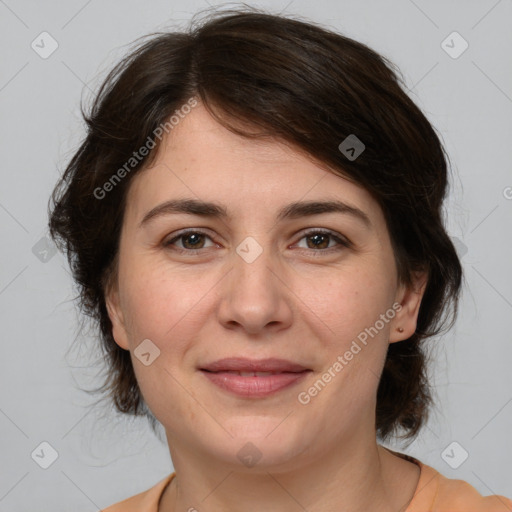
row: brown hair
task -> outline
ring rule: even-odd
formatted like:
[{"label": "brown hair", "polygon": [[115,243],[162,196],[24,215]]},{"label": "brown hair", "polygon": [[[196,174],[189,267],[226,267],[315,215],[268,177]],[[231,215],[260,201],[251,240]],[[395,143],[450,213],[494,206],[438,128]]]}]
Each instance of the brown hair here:
[{"label": "brown hair", "polygon": [[[128,187],[134,175],[153,161],[159,144],[110,187],[107,198],[98,198],[98,192],[131,157],[189,98],[198,97],[214,117],[227,128],[245,137],[278,137],[366,189],[375,198],[384,213],[393,247],[399,282],[410,285],[412,271],[428,270],[428,280],[418,315],[416,332],[407,340],[390,344],[377,393],[376,430],[382,440],[403,430],[402,439],[413,439],[426,419],[432,400],[426,373],[427,358],[423,341],[442,332],[452,312],[449,330],[455,321],[463,271],[455,249],[443,225],[442,206],[447,189],[447,155],[430,122],[402,89],[403,79],[393,64],[363,44],[309,22],[248,8],[210,14],[205,22],[191,24],[187,31],[152,34],[114,67],[103,82],[88,114],[81,111],[87,125],[87,134],[52,194],[49,225],[51,237],[66,254],[79,290],[80,309],[97,323],[107,366],[107,376],[101,389],[120,412],[147,416],[155,424],[138,387],[129,352],[116,345],[105,303],[105,291],[116,280],[118,245]],[[352,133],[366,145],[363,153],[352,161],[337,146]]]}]

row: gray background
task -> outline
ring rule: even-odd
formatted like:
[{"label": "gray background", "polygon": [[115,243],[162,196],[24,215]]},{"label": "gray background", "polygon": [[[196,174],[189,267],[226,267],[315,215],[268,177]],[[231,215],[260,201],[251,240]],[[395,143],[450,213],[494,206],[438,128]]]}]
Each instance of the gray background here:
[{"label": "gray background", "polygon": [[[58,177],[84,133],[79,113],[79,98],[89,100],[107,71],[124,54],[132,40],[149,32],[185,26],[193,13],[208,6],[203,0],[56,1],[0,0],[0,132],[1,154],[0,225],[3,233],[0,255],[0,307],[2,323],[2,355],[0,362],[0,511],[93,511],[149,488],[173,470],[166,446],[151,433],[144,420],[127,420],[112,413],[108,407],[88,407],[94,400],[79,388],[99,384],[101,366],[91,333],[79,333],[77,313],[73,304],[74,290],[64,257],[45,244],[48,198]],[[402,70],[413,98],[441,134],[453,164],[452,186],[446,206],[447,226],[461,253],[467,282],[456,327],[449,334],[436,341],[431,373],[438,404],[432,417],[418,439],[404,450],[450,477],[468,481],[483,494],[501,494],[512,497],[512,428],[512,337],[509,330],[512,313],[511,231],[512,205],[512,75],[510,58],[512,47],[512,4],[511,0],[453,1],[400,0],[392,1],[285,1],[248,3],[296,14],[326,25],[367,44],[394,61]],[[45,440],[58,452],[58,459],[47,469],[42,469],[30,455]],[[440,44],[455,30],[470,44],[458,58],[450,57]],[[40,33],[46,30],[58,43],[57,50],[45,60],[30,47],[33,40],[42,48]],[[461,48],[460,41],[447,39],[454,52]],[[39,450],[40,461],[50,453]],[[463,449],[470,455],[462,464]],[[46,38],[45,51],[52,47]]]}]

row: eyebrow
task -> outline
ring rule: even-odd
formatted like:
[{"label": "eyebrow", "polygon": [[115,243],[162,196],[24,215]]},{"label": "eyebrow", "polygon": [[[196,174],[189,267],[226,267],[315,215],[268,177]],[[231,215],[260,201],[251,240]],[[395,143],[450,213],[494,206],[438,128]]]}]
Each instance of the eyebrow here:
[{"label": "eyebrow", "polygon": [[[338,213],[350,215],[363,223],[368,229],[372,229],[372,224],[367,214],[358,208],[339,200],[329,200],[327,201],[308,201],[294,202],[285,206],[278,212],[277,221],[293,219],[327,213]],[[184,199],[175,199],[167,201],[155,207],[145,214],[139,225],[139,229],[152,220],[165,215],[182,213],[217,219],[231,219],[226,207],[221,204],[212,202],[186,198]]]}]

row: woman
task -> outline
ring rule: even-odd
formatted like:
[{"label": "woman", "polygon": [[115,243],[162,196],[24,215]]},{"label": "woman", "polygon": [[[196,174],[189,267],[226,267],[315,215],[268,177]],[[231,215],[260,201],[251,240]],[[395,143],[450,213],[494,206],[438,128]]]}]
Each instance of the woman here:
[{"label": "woman", "polygon": [[449,479],[417,460],[379,445],[394,434],[412,440],[426,420],[431,403],[423,345],[427,339],[454,325],[463,269],[443,224],[442,207],[448,184],[445,152],[432,126],[404,92],[391,63],[362,44],[309,23],[253,11],[224,12],[185,33],[156,34],[126,57],[107,77],[86,120],[90,130],[53,195],[50,229],[55,240],[66,251],[81,292],[81,308],[97,320],[110,374],[103,386],[119,411],[158,420],[164,427],[175,472],[147,491],[105,509],[109,512],[248,511],[273,510],[419,512],[512,511],[512,501],[500,495],[484,497],[466,482]]}]

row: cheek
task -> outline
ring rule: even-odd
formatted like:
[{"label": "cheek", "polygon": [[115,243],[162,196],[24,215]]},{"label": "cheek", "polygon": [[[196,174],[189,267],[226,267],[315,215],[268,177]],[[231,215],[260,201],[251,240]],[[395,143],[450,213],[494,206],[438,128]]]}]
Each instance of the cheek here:
[{"label": "cheek", "polygon": [[340,335],[345,342],[354,338],[361,332],[373,325],[390,306],[390,287],[386,279],[379,278],[378,272],[369,272],[355,268],[351,268],[346,270],[331,274],[322,279],[308,280],[308,286],[299,288],[297,295],[302,298],[306,307],[304,311],[310,311],[309,315],[314,314],[320,322],[325,327],[330,339],[335,339],[336,344],[341,344]]},{"label": "cheek", "polygon": [[[152,264],[137,273],[135,269],[125,276],[123,288],[123,310],[128,321],[132,360],[136,379],[145,401],[153,413],[167,425],[173,425],[177,418],[181,418],[173,428],[178,431],[183,423],[188,426],[193,422],[197,405],[182,388],[182,359],[197,332],[198,316],[201,312],[200,298],[205,295],[198,288],[190,285],[189,280],[182,277],[175,271],[172,276],[166,274],[162,266]],[[159,355],[152,363],[146,366],[137,358],[134,352],[137,346],[145,339],[151,340],[159,349]]]},{"label": "cheek", "polygon": [[388,346],[389,325],[395,313],[391,307],[389,287],[383,280],[379,283],[366,274],[359,274],[355,271],[349,276],[340,277],[327,288],[328,292],[318,304],[324,315],[322,319],[329,328],[329,336],[325,338],[324,372],[320,378],[324,381],[333,383],[318,404],[325,400],[324,407],[331,409],[343,403],[342,412],[334,415],[337,421],[342,421],[347,411],[356,416],[363,413],[366,408],[373,404]]},{"label": "cheek", "polygon": [[194,339],[207,311],[209,294],[214,293],[213,287],[218,280],[218,276],[212,276],[210,280],[206,275],[188,270],[184,272],[172,267],[167,263],[161,263],[154,260],[145,265],[141,263],[130,267],[134,271],[126,272],[123,286],[123,310],[128,321],[130,341],[133,347],[146,338],[151,340],[164,352],[168,354],[183,351],[189,340]]},{"label": "cheek", "polygon": [[137,335],[149,336],[149,332],[158,333],[164,323],[168,324],[172,322],[174,316],[178,316],[184,307],[183,294],[178,283],[159,266],[145,264],[143,258],[139,262],[135,257],[133,261],[126,261],[125,271],[121,273],[122,277],[121,284],[123,303],[123,308]]}]

